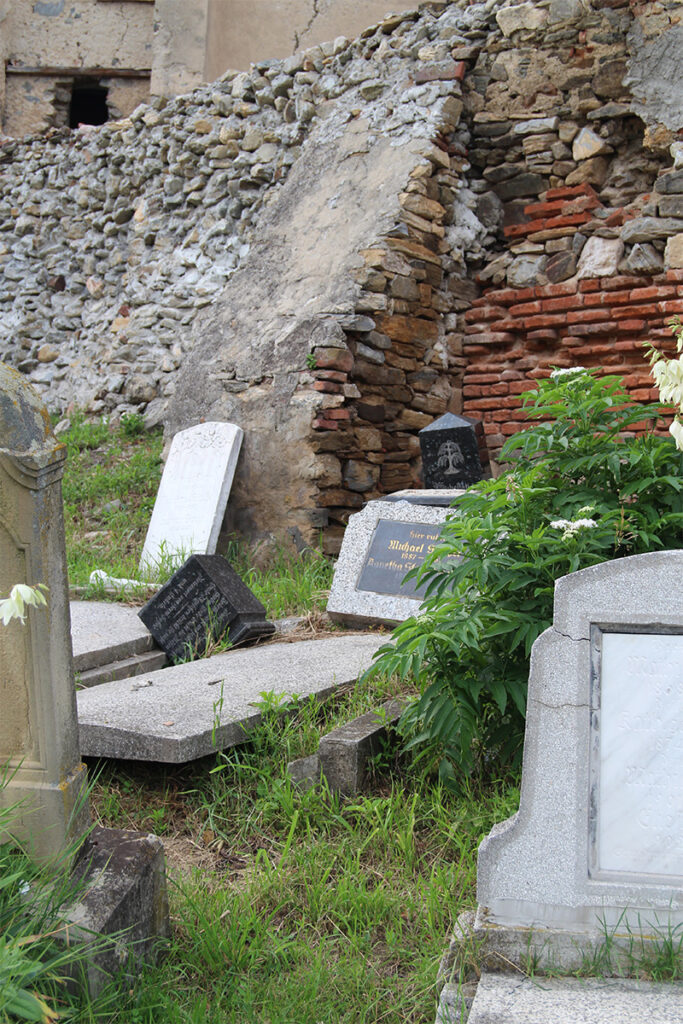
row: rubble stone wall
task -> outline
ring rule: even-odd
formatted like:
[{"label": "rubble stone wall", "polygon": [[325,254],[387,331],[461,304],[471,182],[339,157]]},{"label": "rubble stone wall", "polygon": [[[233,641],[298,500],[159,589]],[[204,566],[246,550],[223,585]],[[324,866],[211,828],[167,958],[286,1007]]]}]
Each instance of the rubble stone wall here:
[{"label": "rubble stone wall", "polygon": [[675,0],[637,4],[622,0],[547,0],[541,4],[456,0],[386,18],[350,43],[342,38],[281,61],[266,61],[181,97],[138,108],[129,119],[88,132],[54,131],[46,137],[5,142],[0,151],[0,356],[26,372],[56,410],[75,404],[116,415],[135,410],[172,432],[204,418],[232,419],[245,429],[245,442],[230,503],[230,524],[253,534],[289,525],[308,540],[322,530],[327,551],[335,552],[348,514],[372,497],[420,482],[419,429],[447,410],[483,418],[492,455],[520,424],[519,396],[553,366],[596,365],[625,374],[636,398],[651,395],[641,340],[669,340],[666,320],[683,307],[683,146],[677,141],[683,118],[669,89],[658,106],[646,69],[657,46],[668,76],[683,62],[674,43],[681,28]]}]

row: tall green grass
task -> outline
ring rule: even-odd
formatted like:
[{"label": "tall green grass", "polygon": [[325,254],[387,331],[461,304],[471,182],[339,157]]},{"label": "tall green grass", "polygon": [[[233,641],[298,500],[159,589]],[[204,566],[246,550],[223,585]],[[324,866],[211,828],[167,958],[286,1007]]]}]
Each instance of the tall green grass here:
[{"label": "tall green grass", "polygon": [[212,875],[194,870],[177,877],[170,891],[175,934],[165,964],[145,972],[132,997],[115,1018],[117,1024],[155,1024],[159,1022],[306,1024],[333,1021],[343,1024],[375,1024],[379,1021],[432,1024],[435,1015],[437,967],[454,920],[461,910],[475,906],[476,851],[480,838],[516,808],[516,788],[501,785],[461,800],[411,773],[410,767],[388,751],[369,793],[345,802],[323,788],[302,793],[292,785],[284,769],[287,759],[315,749],[321,732],[374,703],[373,692],[359,686],[325,709],[305,700],[283,717],[273,695],[264,700],[261,725],[246,744],[184,769],[159,770],[144,808],[136,792],[141,768],[109,769],[102,790],[127,782],[128,793],[120,792],[119,815],[129,805],[136,815],[149,814],[158,800],[171,809],[166,826],[216,853],[217,870]]},{"label": "tall green grass", "polygon": [[[67,446],[67,461],[63,484],[65,524],[69,578],[72,586],[87,587],[85,597],[112,598],[101,585],[90,585],[90,573],[100,568],[110,576],[137,579],[139,559],[154,505],[161,475],[161,453],[163,441],[160,430],[146,432],[141,417],[132,414],[113,427],[103,419],[90,420],[79,412],[71,417],[69,429],[60,436]],[[258,549],[241,540],[233,539],[224,554],[265,607],[270,618],[323,610],[332,576],[332,564],[313,548],[299,554],[290,546],[275,547],[264,565]],[[160,565],[157,578],[160,583],[169,578],[178,565],[170,559]],[[148,592],[127,591],[120,596],[125,600],[147,598]]]}]

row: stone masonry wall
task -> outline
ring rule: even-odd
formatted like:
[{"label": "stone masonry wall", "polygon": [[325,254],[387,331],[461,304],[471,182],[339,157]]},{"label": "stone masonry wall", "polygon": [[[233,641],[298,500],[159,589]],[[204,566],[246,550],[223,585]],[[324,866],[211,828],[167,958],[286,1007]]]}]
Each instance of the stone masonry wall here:
[{"label": "stone masonry wall", "polygon": [[546,0],[540,4],[457,0],[386,18],[353,41],[337,40],[283,61],[267,61],[175,100],[138,108],[130,119],[86,133],[54,132],[47,137],[6,143],[0,150],[0,356],[26,371],[55,409],[84,404],[92,412],[140,411],[172,432],[203,418],[231,419],[245,428],[245,442],[231,499],[229,524],[252,534],[289,527],[309,539],[322,529],[327,551],[336,551],[349,512],[382,493],[420,483],[419,429],[448,409],[483,418],[492,454],[521,423],[519,395],[553,366],[596,365],[625,374],[636,399],[651,396],[641,340],[669,340],[668,318],[683,309],[682,101],[656,81],[655,56],[669,78],[680,64],[680,17],[674,0],[637,4],[622,0]]}]

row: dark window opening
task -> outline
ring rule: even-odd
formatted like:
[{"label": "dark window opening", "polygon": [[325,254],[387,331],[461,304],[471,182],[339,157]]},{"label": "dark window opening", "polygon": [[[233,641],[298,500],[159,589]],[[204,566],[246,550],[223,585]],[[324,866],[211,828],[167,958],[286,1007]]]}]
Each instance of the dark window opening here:
[{"label": "dark window opening", "polygon": [[107,103],[107,89],[94,82],[81,82],[75,81],[73,85],[69,107],[69,126],[74,129],[80,124],[98,125],[103,124],[110,118]]}]

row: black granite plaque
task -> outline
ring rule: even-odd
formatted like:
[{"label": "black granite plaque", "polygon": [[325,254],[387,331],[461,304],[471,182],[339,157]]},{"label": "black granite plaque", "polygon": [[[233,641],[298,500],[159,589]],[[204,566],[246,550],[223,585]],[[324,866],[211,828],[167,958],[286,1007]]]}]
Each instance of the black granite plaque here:
[{"label": "black granite plaque", "polygon": [[429,489],[450,489],[465,488],[488,475],[488,459],[482,422],[447,413],[419,432],[423,466],[424,486]]},{"label": "black granite plaque", "polygon": [[138,613],[160,647],[172,658],[179,660],[194,656],[199,657],[204,653],[210,636],[222,637],[228,630],[228,639],[233,646],[251,639],[274,632],[275,627],[265,619],[265,609],[224,558],[217,555],[192,555],[159,591]]},{"label": "black granite plaque", "polygon": [[359,579],[355,589],[412,598],[423,596],[424,585],[417,587],[415,578],[404,582],[404,578],[408,571],[422,564],[439,540],[441,529],[440,525],[421,523],[412,523],[380,519],[375,528]]}]

